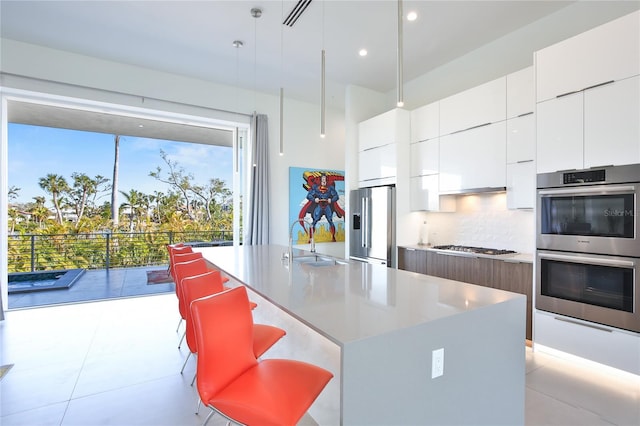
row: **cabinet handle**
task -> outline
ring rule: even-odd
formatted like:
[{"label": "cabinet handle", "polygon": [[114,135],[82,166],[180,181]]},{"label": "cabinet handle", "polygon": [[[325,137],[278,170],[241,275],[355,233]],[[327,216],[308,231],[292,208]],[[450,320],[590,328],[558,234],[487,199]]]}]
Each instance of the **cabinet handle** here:
[{"label": "cabinet handle", "polygon": [[590,86],[583,89],[583,91],[584,91],[595,88],[613,83],[614,83],[614,80],[609,80],[611,81],[608,81]]},{"label": "cabinet handle", "polygon": [[464,129],[453,132],[450,134],[454,134],[467,131],[478,128],[487,126],[492,124],[491,122],[487,122],[479,125],[469,127],[469,128]]},{"label": "cabinet handle", "polygon": [[555,97],[558,98],[562,97],[581,92],[602,86],[610,84],[615,82],[615,80],[612,80],[600,83],[590,86],[584,88],[580,90],[572,91],[558,95]]},{"label": "cabinet handle", "polygon": [[527,112],[519,115],[516,117],[518,118],[534,114],[534,113],[532,110],[531,112]]},{"label": "cabinet handle", "polygon": [[565,318],[558,317],[554,317],[555,320],[557,320],[569,323],[586,327],[591,328],[602,331],[611,333],[613,330],[606,328],[598,326],[583,323]]},{"label": "cabinet handle", "polygon": [[583,90],[575,90],[577,91],[572,91],[561,94],[556,96],[556,98],[559,98],[567,96],[581,92]]},{"label": "cabinet handle", "polygon": [[515,163],[519,164],[531,162],[535,161],[532,159],[530,160],[520,160]]}]

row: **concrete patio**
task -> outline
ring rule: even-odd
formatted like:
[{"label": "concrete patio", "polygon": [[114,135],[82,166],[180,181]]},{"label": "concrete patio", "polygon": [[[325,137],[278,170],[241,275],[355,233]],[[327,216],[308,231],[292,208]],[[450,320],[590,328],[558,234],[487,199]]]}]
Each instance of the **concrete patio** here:
[{"label": "concrete patio", "polygon": [[43,306],[94,301],[99,300],[123,298],[152,295],[176,291],[173,283],[147,284],[147,271],[154,270],[166,270],[168,265],[157,265],[144,267],[87,270],[70,288],[9,294],[8,299],[8,309],[19,309]]}]

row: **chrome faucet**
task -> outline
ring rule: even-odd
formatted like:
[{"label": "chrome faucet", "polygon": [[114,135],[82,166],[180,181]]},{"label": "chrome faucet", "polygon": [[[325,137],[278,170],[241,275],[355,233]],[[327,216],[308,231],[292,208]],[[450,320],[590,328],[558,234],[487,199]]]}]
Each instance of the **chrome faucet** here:
[{"label": "chrome faucet", "polygon": [[307,223],[303,219],[299,218],[292,222],[290,227],[289,242],[289,252],[288,250],[289,261],[291,262],[293,258],[293,230],[294,226],[298,223],[302,226],[304,231],[310,235],[310,252],[315,253],[315,249],[314,234],[312,225]]}]

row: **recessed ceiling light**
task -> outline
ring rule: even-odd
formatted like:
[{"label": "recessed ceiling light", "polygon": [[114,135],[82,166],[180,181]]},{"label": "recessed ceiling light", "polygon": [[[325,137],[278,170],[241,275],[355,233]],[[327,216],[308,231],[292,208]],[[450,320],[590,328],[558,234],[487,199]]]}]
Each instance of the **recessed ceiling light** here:
[{"label": "recessed ceiling light", "polygon": [[145,126],[143,124],[139,124],[138,126],[139,128],[143,128]]},{"label": "recessed ceiling light", "polygon": [[417,13],[414,11],[412,11],[407,14],[407,20],[410,21],[415,21],[417,18]]},{"label": "recessed ceiling light", "polygon": [[365,48],[359,50],[359,55],[365,57],[363,56],[367,56],[368,52]]}]

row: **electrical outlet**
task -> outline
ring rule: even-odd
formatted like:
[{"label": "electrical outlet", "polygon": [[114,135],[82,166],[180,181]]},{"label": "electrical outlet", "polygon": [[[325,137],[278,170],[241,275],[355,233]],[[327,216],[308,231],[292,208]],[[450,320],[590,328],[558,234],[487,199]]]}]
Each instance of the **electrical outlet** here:
[{"label": "electrical outlet", "polygon": [[432,351],[432,373],[431,375],[432,379],[442,376],[444,372],[444,348],[440,348]]}]

